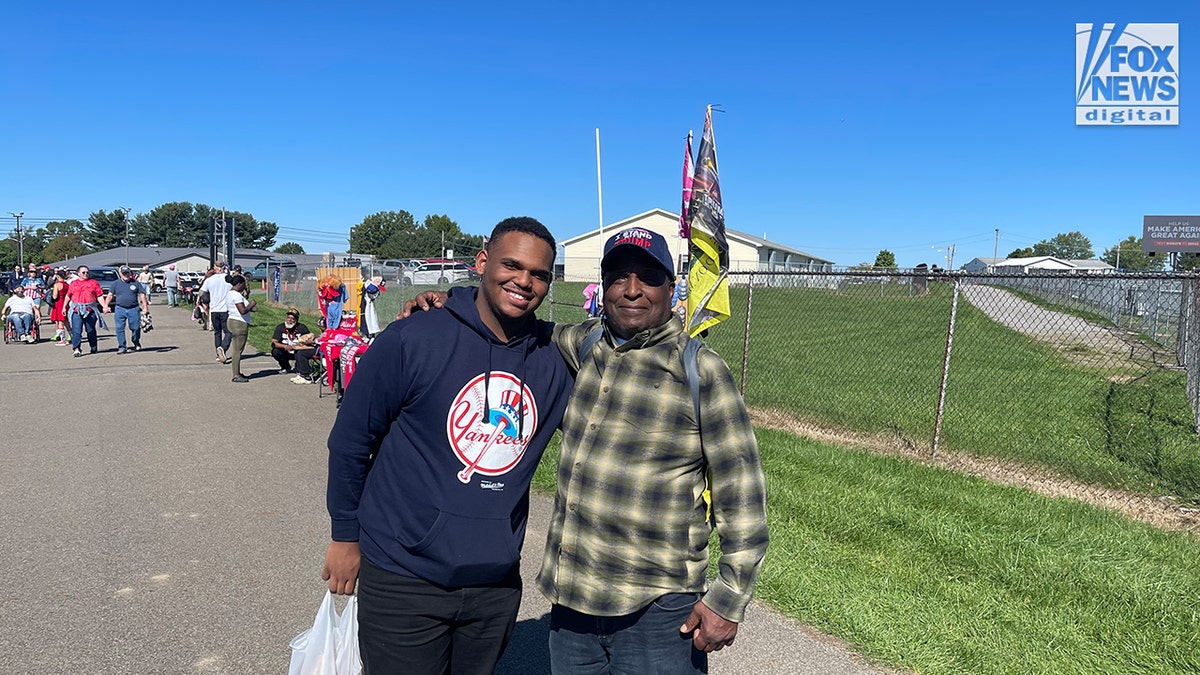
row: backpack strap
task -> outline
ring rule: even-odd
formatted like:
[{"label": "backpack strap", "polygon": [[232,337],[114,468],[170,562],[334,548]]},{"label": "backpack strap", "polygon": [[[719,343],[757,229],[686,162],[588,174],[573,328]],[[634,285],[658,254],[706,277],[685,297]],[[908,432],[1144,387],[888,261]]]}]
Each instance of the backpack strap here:
[{"label": "backpack strap", "polygon": [[581,343],[577,353],[577,359],[581,367],[585,357],[598,342],[602,338],[603,330],[603,326],[598,326],[585,336]]}]

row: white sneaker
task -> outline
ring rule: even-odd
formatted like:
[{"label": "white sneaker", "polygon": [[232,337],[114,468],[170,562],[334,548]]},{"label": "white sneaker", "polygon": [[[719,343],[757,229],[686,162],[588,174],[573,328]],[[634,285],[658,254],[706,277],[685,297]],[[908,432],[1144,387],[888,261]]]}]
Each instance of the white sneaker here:
[{"label": "white sneaker", "polygon": [[222,363],[226,363],[226,355],[224,349],[221,347],[217,347],[216,350],[217,360]]},{"label": "white sneaker", "polygon": [[301,375],[295,375],[290,381],[295,384],[299,384],[304,385],[309,384],[313,384],[313,381]]}]

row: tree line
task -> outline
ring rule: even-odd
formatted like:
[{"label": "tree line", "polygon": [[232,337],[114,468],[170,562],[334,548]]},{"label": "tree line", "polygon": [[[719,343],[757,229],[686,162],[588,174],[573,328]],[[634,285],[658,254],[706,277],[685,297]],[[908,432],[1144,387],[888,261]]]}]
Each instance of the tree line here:
[{"label": "tree line", "polygon": [[[22,250],[25,263],[41,264],[57,262],[94,252],[127,246],[137,247],[208,248],[211,223],[222,216],[222,210],[204,204],[185,202],[169,202],[156,207],[148,212],[131,215],[124,209],[100,210],[91,213],[86,223],[76,219],[50,222],[39,228],[24,228],[23,234],[13,230],[0,243],[0,265],[7,269],[15,265]],[[256,219],[252,214],[238,211],[224,210],[225,222],[233,227],[235,247],[269,249],[275,244],[278,228],[275,223]],[[279,252],[304,252],[298,244],[289,241],[280,247]]]},{"label": "tree line", "polygon": [[395,259],[443,257],[451,250],[456,258],[472,256],[484,246],[484,236],[465,234],[456,222],[446,215],[427,214],[419,224],[409,211],[401,210],[379,212],[368,216],[350,229],[350,253],[372,255],[380,259]]}]

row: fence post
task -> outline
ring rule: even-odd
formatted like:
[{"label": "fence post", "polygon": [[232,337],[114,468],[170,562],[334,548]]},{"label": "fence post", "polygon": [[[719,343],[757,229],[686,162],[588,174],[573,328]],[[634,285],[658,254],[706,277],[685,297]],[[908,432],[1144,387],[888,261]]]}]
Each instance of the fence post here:
[{"label": "fence post", "polygon": [[742,366],[740,388],[740,392],[744,400],[745,397],[747,373],[748,373],[748,355],[750,334],[752,307],[752,299],[754,287],[754,274],[752,270],[748,278],[748,292],[743,345]]},{"label": "fence post", "polygon": [[941,379],[939,387],[939,395],[936,412],[935,425],[932,447],[932,453],[937,453],[940,440],[940,436],[944,415],[945,400],[951,357],[954,331],[956,322],[957,307],[960,291],[960,281],[957,277],[954,281],[945,352]]}]

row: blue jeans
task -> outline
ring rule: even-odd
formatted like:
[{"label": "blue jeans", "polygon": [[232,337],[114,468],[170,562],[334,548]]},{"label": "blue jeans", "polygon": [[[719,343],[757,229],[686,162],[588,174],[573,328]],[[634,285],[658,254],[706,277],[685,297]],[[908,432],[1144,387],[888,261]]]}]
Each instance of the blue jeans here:
[{"label": "blue jeans", "polygon": [[115,331],[118,345],[118,349],[126,349],[126,341],[125,328],[127,324],[132,335],[132,343],[136,346],[140,346],[141,329],[140,324],[140,308],[136,307],[130,308],[123,308],[118,306],[114,308]]},{"label": "blue jeans", "polygon": [[77,312],[72,311],[70,314],[71,332],[71,341],[73,350],[80,350],[82,339],[82,333],[85,326],[91,351],[95,352],[97,350],[98,342],[96,331],[97,315],[93,312],[88,313],[86,319]]},{"label": "blue jeans", "polygon": [[707,673],[707,653],[694,649],[691,635],[680,634],[680,629],[701,597],[700,593],[671,593],[660,597],[645,608],[631,614],[615,617],[602,617],[583,614],[560,605],[553,605],[551,614],[549,646],[552,673],[566,675],[638,675],[650,673],[661,675],[677,675]]},{"label": "blue jeans", "polygon": [[177,306],[177,295],[178,291],[177,287],[168,286],[166,289],[166,304],[170,306]]},{"label": "blue jeans", "polygon": [[13,324],[18,338],[27,334],[31,331],[33,316],[29,314],[21,312],[14,312],[9,314],[9,318]]}]

